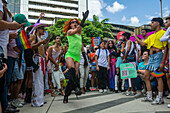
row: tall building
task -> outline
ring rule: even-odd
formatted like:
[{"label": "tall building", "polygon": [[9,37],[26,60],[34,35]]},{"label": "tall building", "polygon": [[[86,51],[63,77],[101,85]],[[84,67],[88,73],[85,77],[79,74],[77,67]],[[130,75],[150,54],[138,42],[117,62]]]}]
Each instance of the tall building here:
[{"label": "tall building", "polygon": [[66,18],[82,18],[82,12],[86,11],[86,0],[8,0],[9,5],[8,6],[8,7],[13,14],[20,13],[25,14],[29,21],[29,22],[34,23],[36,23],[37,20],[40,14],[40,13],[44,12],[45,13],[45,17],[41,20],[41,23],[52,24],[54,24],[55,20],[55,19]]}]

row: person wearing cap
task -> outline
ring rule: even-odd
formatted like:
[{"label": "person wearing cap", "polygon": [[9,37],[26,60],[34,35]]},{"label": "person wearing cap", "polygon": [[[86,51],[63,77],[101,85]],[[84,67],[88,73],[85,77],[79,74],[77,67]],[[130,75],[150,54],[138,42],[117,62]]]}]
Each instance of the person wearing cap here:
[{"label": "person wearing cap", "polygon": [[157,18],[153,18],[151,21],[151,30],[152,28],[155,32],[155,33],[151,35],[143,42],[136,37],[135,33],[132,33],[132,34],[141,46],[147,46],[147,49],[150,49],[150,55],[148,63],[146,66],[144,75],[145,77],[145,81],[147,89],[147,97],[143,100],[141,100],[145,102],[147,101],[152,102],[152,105],[162,104],[164,103],[163,98],[163,81],[161,77],[157,77],[158,85],[158,91],[159,91],[157,96],[155,100],[153,102],[152,91],[150,79],[150,73],[156,70],[161,71],[164,66],[166,55],[163,55],[162,50],[167,45],[167,41],[165,42],[161,42],[160,39],[164,34],[165,32],[162,28],[161,30],[161,26],[163,26],[163,19],[159,17]]},{"label": "person wearing cap", "polygon": [[45,50],[44,45],[47,43],[48,39],[49,38],[47,38],[43,40],[42,41],[41,35],[44,35],[45,26],[47,26],[47,25],[40,23],[38,23],[34,25],[35,27],[33,28],[37,30],[36,31],[35,34],[30,35],[30,39],[32,48],[35,54],[34,53],[33,60],[34,62],[39,65],[39,69],[34,72],[33,73],[33,85],[32,98],[31,103],[33,107],[39,107],[43,106],[44,102],[44,84],[43,77],[45,73],[44,67],[45,61],[44,63],[45,59]]},{"label": "person wearing cap", "polygon": [[[8,57],[7,57],[7,66],[8,66],[7,73],[6,73],[6,80],[5,81],[6,83],[4,87],[4,90],[3,90],[3,103],[2,103],[4,108],[7,108],[8,111],[8,108],[7,107],[8,107],[8,99],[7,99],[7,94],[8,94],[8,87],[9,87],[11,81],[12,75],[13,74],[13,70],[14,70],[14,64],[15,64],[15,61],[18,58],[19,54],[20,51],[19,50],[17,46],[17,44],[15,39],[10,39],[9,43],[7,48],[7,55]],[[14,21],[16,21],[17,23],[19,23],[19,24],[25,24],[23,27],[23,28],[27,27],[32,24],[29,23],[26,18],[25,15],[22,14],[18,14],[16,15],[13,18]],[[16,33],[16,30],[13,31],[9,31],[10,33],[13,33],[13,35],[16,35],[17,38],[17,33]],[[16,75],[16,77],[19,77],[19,75]],[[17,92],[17,90],[15,90],[17,94],[19,91]],[[23,75],[21,75],[23,79]],[[25,24],[26,22],[27,24]],[[14,98],[16,98],[15,96]],[[21,82],[20,83],[21,84]],[[21,16],[22,15],[22,16]],[[19,88],[18,88],[19,89]]]},{"label": "person wearing cap", "polygon": [[[168,44],[164,52],[165,55],[168,57],[169,57],[169,59],[169,61],[166,62],[169,62],[170,62],[170,57],[170,52],[169,53],[169,56],[168,55],[168,53],[167,56],[166,54],[168,50],[169,47],[169,52],[170,51],[170,21],[170,17],[167,17],[166,20],[165,25],[166,33],[162,36],[160,40],[161,42],[168,41],[169,45]],[[166,73],[167,82],[169,90],[170,90],[170,70],[169,73]],[[170,94],[166,97],[169,99],[170,99]],[[168,104],[168,108],[170,108],[170,104]],[[168,64],[169,63],[167,63],[168,67],[170,67]]]}]

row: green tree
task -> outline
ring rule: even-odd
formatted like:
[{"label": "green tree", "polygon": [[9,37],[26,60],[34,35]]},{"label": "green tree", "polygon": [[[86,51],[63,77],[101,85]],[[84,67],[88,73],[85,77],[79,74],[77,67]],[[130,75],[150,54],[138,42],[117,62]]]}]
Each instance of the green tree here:
[{"label": "green tree", "polygon": [[[103,20],[100,23],[99,20],[98,16],[94,15],[93,17],[93,21],[92,22],[88,20],[86,20],[84,26],[82,30],[81,36],[82,36],[83,43],[87,45],[87,44],[91,44],[91,37],[101,37],[103,39],[105,37],[107,37],[114,38],[112,34],[110,29],[113,28],[112,25],[108,24],[104,24],[110,20],[107,18]],[[53,36],[52,40],[49,44],[49,46],[53,45],[55,43],[54,41],[55,36],[60,35],[61,39],[61,43],[64,44],[66,42],[67,38],[65,35],[65,33],[63,31],[63,27],[65,23],[66,22],[71,19],[61,19],[57,21],[54,25],[55,26],[51,26],[47,28],[47,32],[48,30],[49,34],[53,34]],[[79,20],[81,21],[80,18]]]}]

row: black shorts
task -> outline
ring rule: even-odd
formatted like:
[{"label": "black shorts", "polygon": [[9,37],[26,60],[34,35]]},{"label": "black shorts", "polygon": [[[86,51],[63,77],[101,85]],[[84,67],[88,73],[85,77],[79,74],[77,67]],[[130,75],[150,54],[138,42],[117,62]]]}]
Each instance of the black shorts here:
[{"label": "black shorts", "polygon": [[33,65],[33,57],[34,53],[32,49],[28,49],[24,50],[24,58],[26,63],[26,67],[32,67]]}]

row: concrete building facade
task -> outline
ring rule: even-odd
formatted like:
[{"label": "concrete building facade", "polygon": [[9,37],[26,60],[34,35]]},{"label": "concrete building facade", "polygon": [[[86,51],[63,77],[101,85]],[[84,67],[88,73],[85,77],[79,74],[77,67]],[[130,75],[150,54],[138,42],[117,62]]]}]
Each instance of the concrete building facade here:
[{"label": "concrete building facade", "polygon": [[29,21],[29,22],[34,23],[36,22],[38,17],[39,17],[39,14],[43,12],[45,13],[45,17],[40,21],[43,23],[50,24],[54,24],[55,20],[55,18],[82,18],[82,12],[86,11],[86,0],[8,0],[9,4],[8,7],[13,14],[20,13],[25,14]]}]

